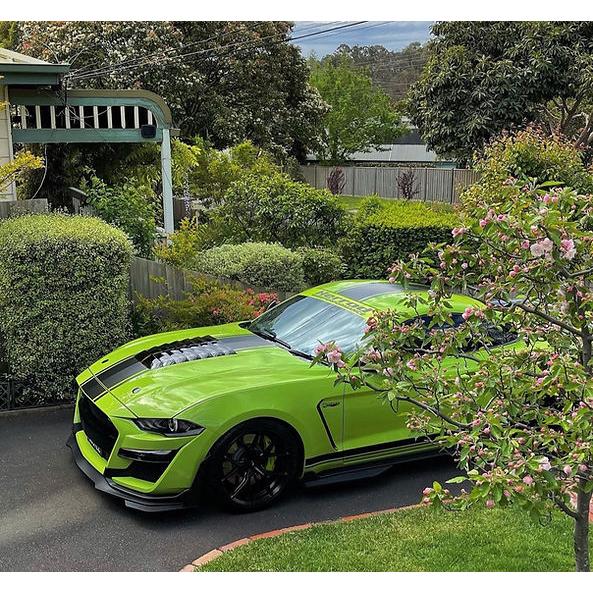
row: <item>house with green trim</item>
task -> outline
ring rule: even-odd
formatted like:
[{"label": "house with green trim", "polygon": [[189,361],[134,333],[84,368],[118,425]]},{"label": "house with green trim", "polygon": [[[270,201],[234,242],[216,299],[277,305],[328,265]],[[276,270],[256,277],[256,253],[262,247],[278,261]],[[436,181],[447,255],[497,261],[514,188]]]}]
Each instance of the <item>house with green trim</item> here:
[{"label": "house with green trim", "polygon": [[[11,162],[15,145],[62,143],[134,143],[155,142],[161,144],[162,191],[164,222],[164,228],[167,233],[173,232],[173,205],[170,140],[173,129],[172,115],[169,108],[161,97],[149,91],[140,89],[127,90],[117,89],[73,89],[68,86],[69,65],[48,63],[13,51],[0,48],[0,102],[6,105],[0,113],[0,163]],[[9,200],[17,198],[14,185],[1,190],[0,199]]]}]

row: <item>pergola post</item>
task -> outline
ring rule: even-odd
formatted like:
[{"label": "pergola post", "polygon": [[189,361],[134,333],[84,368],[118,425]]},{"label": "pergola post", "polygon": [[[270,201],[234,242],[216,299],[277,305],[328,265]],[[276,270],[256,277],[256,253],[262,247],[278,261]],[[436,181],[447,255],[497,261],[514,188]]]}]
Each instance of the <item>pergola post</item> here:
[{"label": "pergola post", "polygon": [[162,193],[163,207],[164,229],[167,234],[174,233],[173,198],[171,155],[171,151],[170,132],[169,128],[162,128],[161,156],[162,178]]}]

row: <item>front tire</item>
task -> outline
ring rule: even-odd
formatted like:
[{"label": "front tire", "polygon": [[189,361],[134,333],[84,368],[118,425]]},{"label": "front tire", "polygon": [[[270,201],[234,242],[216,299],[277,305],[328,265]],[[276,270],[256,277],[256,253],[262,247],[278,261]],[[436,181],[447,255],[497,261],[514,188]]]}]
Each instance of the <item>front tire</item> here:
[{"label": "front tire", "polygon": [[217,501],[233,511],[248,512],[262,509],[275,503],[284,496],[296,480],[300,472],[301,458],[299,443],[290,428],[276,421],[264,419],[259,419],[246,422],[232,429],[217,442],[212,449],[208,465],[208,475],[209,489]]}]

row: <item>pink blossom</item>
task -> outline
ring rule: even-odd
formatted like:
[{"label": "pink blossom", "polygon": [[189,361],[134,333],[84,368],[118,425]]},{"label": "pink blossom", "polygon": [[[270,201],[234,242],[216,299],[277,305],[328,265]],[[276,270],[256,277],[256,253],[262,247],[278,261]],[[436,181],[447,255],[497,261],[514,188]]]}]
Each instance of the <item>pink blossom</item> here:
[{"label": "pink blossom", "polygon": [[548,457],[543,457],[541,461],[540,462],[540,469],[547,471],[551,470],[551,465],[549,460]]},{"label": "pink blossom", "polygon": [[534,479],[531,476],[527,475],[521,480],[527,485],[531,485],[534,483]]},{"label": "pink blossom", "polygon": [[467,230],[467,228],[461,227],[457,227],[452,229],[452,234],[453,238],[455,238],[459,236],[462,236]]},{"label": "pink blossom", "polygon": [[385,376],[390,378],[394,376],[394,373],[392,368],[390,367],[388,367],[383,370],[383,373]]},{"label": "pink blossom", "polygon": [[486,499],[485,506],[488,508],[494,508],[495,504],[495,501],[492,499],[488,499],[487,501]]},{"label": "pink blossom", "polygon": [[578,468],[581,473],[586,473],[588,470],[588,466],[585,464],[579,464]]},{"label": "pink blossom", "polygon": [[413,359],[411,359],[407,361],[406,365],[410,370],[415,371],[418,369],[416,361]]},{"label": "pink blossom", "polygon": [[576,250],[574,242],[572,239],[562,239],[561,242],[561,249],[563,253],[562,257],[566,259],[571,260],[576,256]]},{"label": "pink blossom", "polygon": [[314,353],[316,356],[327,351],[328,347],[328,345],[326,344],[321,343],[321,344],[316,345],[314,349]]},{"label": "pink blossom", "polygon": [[484,218],[485,219],[481,219],[479,222],[480,227],[483,228],[490,222],[488,219]]},{"label": "pink blossom", "polygon": [[428,487],[426,487],[422,492],[423,495],[426,496],[427,496],[432,493],[432,488]]},{"label": "pink blossom", "polygon": [[336,349],[329,351],[326,356],[328,361],[331,363],[336,364],[341,360],[342,353],[341,352],[337,347]]},{"label": "pink blossom", "polygon": [[505,490],[504,489],[503,494],[506,498],[510,498],[511,497],[511,493],[507,490]]},{"label": "pink blossom", "polygon": [[564,471],[565,475],[570,476],[572,473],[572,469],[570,465],[565,465],[563,468],[563,473]]},{"label": "pink blossom", "polygon": [[371,348],[366,352],[365,357],[374,362],[380,361],[381,357],[381,353],[375,349]]},{"label": "pink blossom", "polygon": [[522,249],[529,249],[530,245],[530,241],[526,239],[522,241],[520,245]]},{"label": "pink blossom", "polygon": [[426,497],[425,496],[422,500],[422,503],[425,504],[429,504],[430,502],[430,498]]},{"label": "pink blossom", "polygon": [[535,257],[542,257],[552,252],[553,246],[553,242],[548,238],[546,238],[533,244],[530,248],[531,254]]},{"label": "pink blossom", "polygon": [[472,315],[474,313],[474,309],[471,307],[467,307],[464,311],[462,315],[462,318],[467,321]]}]

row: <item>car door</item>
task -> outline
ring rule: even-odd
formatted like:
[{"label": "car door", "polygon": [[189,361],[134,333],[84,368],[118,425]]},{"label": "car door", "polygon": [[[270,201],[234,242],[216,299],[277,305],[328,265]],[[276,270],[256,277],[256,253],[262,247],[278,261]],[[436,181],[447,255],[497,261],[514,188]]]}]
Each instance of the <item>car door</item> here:
[{"label": "car door", "polygon": [[[396,402],[390,403],[386,397],[371,388],[355,390],[346,384],[344,396],[344,419],[343,446],[345,463],[359,463],[399,454],[412,454],[428,448],[426,439],[414,438],[406,425],[407,417],[412,408],[413,404],[406,402]],[[458,365],[467,363],[452,359],[444,361],[451,373],[457,372]],[[366,380],[380,385],[380,378],[369,375]],[[453,314],[455,326],[463,321],[460,314]],[[428,324],[430,319],[423,316],[423,321]]]}]

